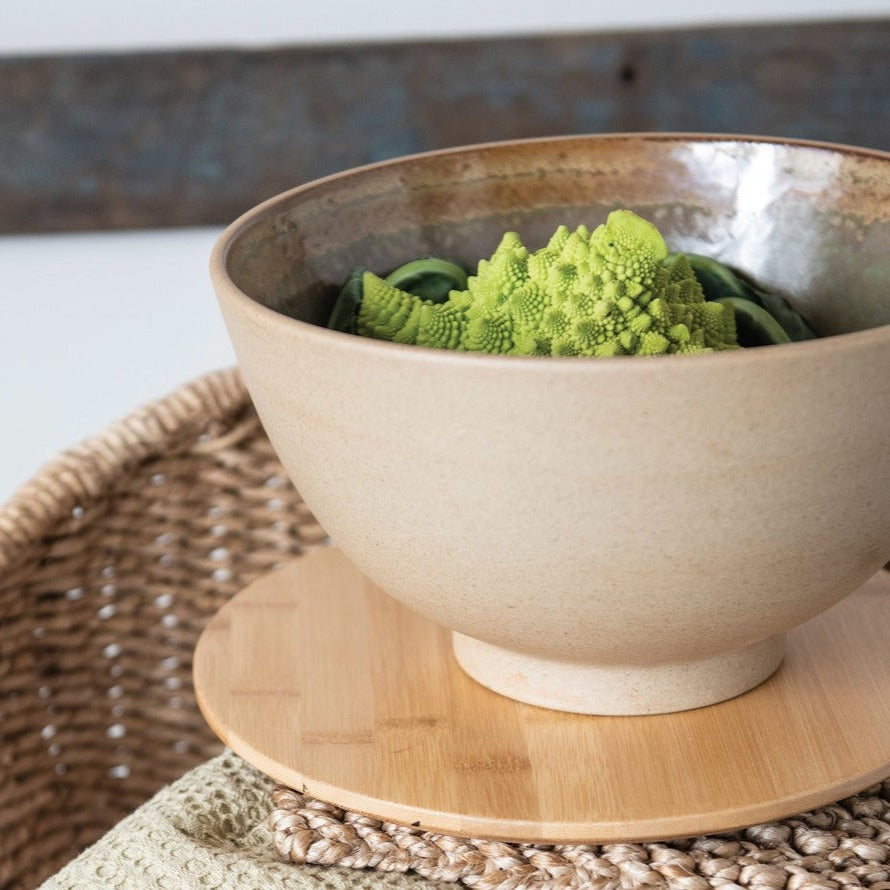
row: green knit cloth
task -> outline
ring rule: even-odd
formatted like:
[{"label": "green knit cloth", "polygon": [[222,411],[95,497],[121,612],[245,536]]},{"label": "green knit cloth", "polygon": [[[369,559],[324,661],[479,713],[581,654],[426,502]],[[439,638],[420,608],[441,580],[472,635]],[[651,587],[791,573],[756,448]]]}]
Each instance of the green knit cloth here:
[{"label": "green knit cloth", "polygon": [[335,867],[296,865],[282,860],[275,851],[268,821],[272,782],[229,751],[196,768],[160,792],[41,886],[40,890],[236,890],[386,890],[428,890],[455,886],[436,883],[411,875]]}]

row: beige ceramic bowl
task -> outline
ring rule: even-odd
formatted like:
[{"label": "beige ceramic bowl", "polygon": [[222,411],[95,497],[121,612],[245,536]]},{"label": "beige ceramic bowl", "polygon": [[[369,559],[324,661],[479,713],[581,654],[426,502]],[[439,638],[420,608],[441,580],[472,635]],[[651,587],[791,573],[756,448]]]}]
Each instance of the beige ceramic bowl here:
[{"label": "beige ceramic bowl", "polygon": [[[850,594],[890,556],[890,155],[851,148],[741,137],[630,135],[537,140],[480,146],[408,158],[343,173],[275,197],[240,218],[221,236],[212,259],[212,276],[243,374],[272,443],[308,504],[348,557],[392,596],[454,632],[454,653],[465,670],[489,688],[520,700],[565,710],[601,714],[641,714],[694,708],[742,693],[772,674],[782,659],[784,633]],[[709,254],[742,268],[765,286],[785,293],[827,339],[706,356],[592,359],[489,356],[393,345],[324,329],[335,293],[353,265],[384,271],[420,255],[437,254],[471,264],[492,252],[504,230],[515,229],[531,248],[540,246],[559,223],[596,225],[620,205],[654,220],[672,248]]]}]

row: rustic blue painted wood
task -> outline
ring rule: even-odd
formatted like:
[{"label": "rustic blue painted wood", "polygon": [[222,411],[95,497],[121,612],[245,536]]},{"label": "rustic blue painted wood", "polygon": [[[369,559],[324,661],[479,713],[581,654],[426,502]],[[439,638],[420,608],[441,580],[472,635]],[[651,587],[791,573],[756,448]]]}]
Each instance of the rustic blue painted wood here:
[{"label": "rustic blue painted wood", "polygon": [[260,51],[209,51],[0,59],[0,232],[223,223],[263,198],[326,173],[411,152],[480,141],[566,133],[650,130],[737,132],[820,139],[890,150],[890,18],[881,20],[412,43],[290,48]]}]

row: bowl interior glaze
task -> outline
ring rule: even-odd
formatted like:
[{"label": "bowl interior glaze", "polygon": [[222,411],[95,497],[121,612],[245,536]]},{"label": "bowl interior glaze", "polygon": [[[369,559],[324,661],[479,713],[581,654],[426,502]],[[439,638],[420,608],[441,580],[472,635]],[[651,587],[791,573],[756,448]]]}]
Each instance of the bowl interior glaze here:
[{"label": "bowl interior glaze", "polygon": [[576,137],[501,143],[445,151],[361,168],[292,191],[241,232],[226,261],[235,285],[262,305],[314,324],[325,324],[334,295],[350,270],[358,264],[382,272],[419,255],[441,255],[472,265],[492,252],[504,231],[516,230],[531,250],[543,244],[558,224],[596,226],[614,207],[625,206],[654,221],[672,249],[706,254],[741,269],[761,286],[784,294],[822,335],[845,333],[890,323],[890,250],[890,163],[883,153],[815,143],[746,138],[656,135]]}]

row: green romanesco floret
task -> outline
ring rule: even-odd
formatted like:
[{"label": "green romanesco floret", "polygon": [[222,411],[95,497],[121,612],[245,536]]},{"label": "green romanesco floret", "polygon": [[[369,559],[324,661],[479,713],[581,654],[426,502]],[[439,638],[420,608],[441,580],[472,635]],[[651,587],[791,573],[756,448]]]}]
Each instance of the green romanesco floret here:
[{"label": "green romanesco floret", "polygon": [[425,300],[390,285],[369,271],[363,274],[363,297],[356,319],[356,331],[362,335],[424,346],[502,354],[575,356],[651,355],[669,353],[696,353],[738,348],[733,308],[722,302],[707,302],[691,266],[682,254],[668,258],[668,247],[655,226],[630,211],[617,209],[592,233],[583,225],[572,231],[561,225],[546,245],[531,254],[514,231],[506,233],[490,259],[480,261],[465,290],[452,290],[444,302]]}]

